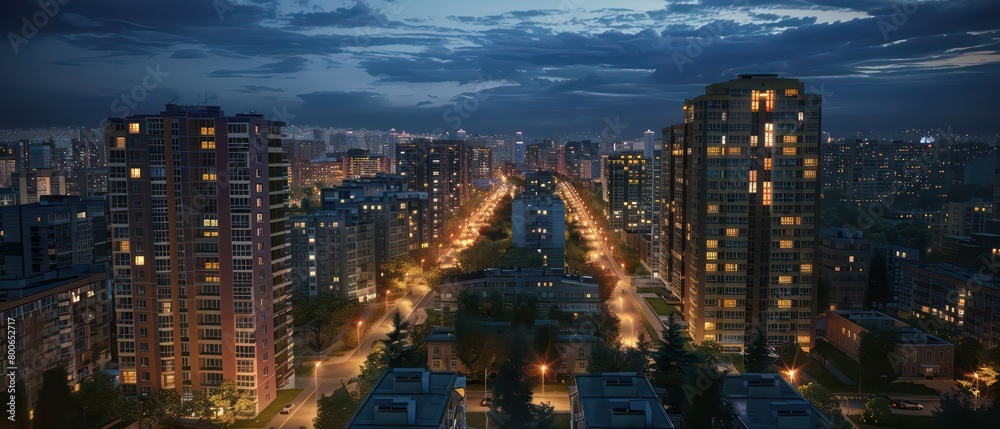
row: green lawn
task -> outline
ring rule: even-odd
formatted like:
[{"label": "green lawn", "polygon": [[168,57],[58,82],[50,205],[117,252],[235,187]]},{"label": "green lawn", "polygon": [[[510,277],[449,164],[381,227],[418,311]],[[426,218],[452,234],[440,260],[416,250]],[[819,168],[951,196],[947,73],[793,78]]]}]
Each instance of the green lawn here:
[{"label": "green lawn", "polygon": [[655,341],[660,338],[659,335],[659,331],[658,327],[663,326],[658,323],[656,328],[649,322],[645,316],[644,312],[639,311],[639,315],[642,322],[646,329],[649,340]]},{"label": "green lawn", "polygon": [[892,424],[889,426],[877,426],[860,423],[857,415],[850,415],[850,419],[862,429],[889,429],[893,428],[920,429],[932,429],[941,427],[941,421],[937,418],[933,416],[919,416],[894,413],[892,417]]},{"label": "green lawn", "polygon": [[657,298],[644,298],[653,310],[655,312],[660,316],[667,316],[673,313],[678,313],[677,308],[672,305],[668,304],[661,299]]},{"label": "green lawn", "polygon": [[292,403],[294,398],[304,389],[288,389],[277,391],[277,398],[254,419],[237,420],[230,428],[258,428],[265,427],[279,412],[286,404]]}]

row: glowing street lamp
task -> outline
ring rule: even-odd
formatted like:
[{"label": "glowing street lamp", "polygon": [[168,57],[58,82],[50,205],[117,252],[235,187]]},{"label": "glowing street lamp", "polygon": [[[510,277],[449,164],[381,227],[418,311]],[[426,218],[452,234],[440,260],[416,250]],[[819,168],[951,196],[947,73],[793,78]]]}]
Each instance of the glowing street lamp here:
[{"label": "glowing street lamp", "polygon": [[624,311],[623,308],[623,299],[620,295],[619,297],[620,305],[620,311]]},{"label": "glowing street lamp", "polygon": [[547,369],[547,365],[541,365],[541,375],[542,389],[542,393],[544,393],[545,383],[545,373]]},{"label": "glowing street lamp", "polygon": [[386,312],[388,312],[389,304],[389,298],[391,293],[391,289],[389,290],[387,290],[386,297]]},{"label": "glowing street lamp", "polygon": [[362,321],[358,321],[356,327],[358,342],[358,346],[359,348],[361,344],[360,333],[360,329],[363,323]]}]

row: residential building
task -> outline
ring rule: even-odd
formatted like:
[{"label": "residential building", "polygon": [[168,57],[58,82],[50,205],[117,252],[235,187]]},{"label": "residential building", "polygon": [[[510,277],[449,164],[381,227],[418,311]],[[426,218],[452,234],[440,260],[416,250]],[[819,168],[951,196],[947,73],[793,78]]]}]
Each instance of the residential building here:
[{"label": "residential building", "polygon": [[907,264],[902,266],[901,284],[895,287],[899,317],[913,321],[913,325],[926,332],[947,332],[955,335],[975,338],[988,348],[1000,346],[1000,281],[986,272],[948,264]]},{"label": "residential building", "polygon": [[864,333],[886,328],[894,329],[900,332],[901,338],[893,360],[899,362],[900,376],[905,377],[921,377],[932,378],[938,376],[949,378],[954,377],[954,346],[950,343],[880,312],[855,310],[841,311],[826,311],[826,341],[855,360],[859,360],[860,341]]},{"label": "residential building", "polygon": [[69,195],[69,192],[66,173],[64,171],[52,169],[43,169],[41,170],[24,170],[15,172],[11,176],[11,186],[18,192],[19,200],[22,204],[28,204],[38,202],[42,197],[47,196]]},{"label": "residential building", "polygon": [[107,263],[62,267],[14,280],[0,280],[0,311],[10,332],[16,333],[9,338],[8,353],[0,364],[4,374],[16,373],[15,380],[25,383],[25,409],[30,411],[37,401],[43,373],[58,366],[64,367],[70,376],[69,385],[72,390],[87,376],[112,368],[112,324]]},{"label": "residential building", "polygon": [[292,266],[291,275],[293,294],[296,299],[304,299],[321,294],[332,294],[339,297],[355,298],[362,302],[375,299],[376,295],[376,236],[374,223],[347,208],[306,215],[294,215],[290,217]]},{"label": "residential building", "polygon": [[554,194],[556,187],[555,174],[550,171],[529,171],[524,173],[524,188],[521,195],[539,195]]},{"label": "residential building", "polygon": [[504,302],[512,305],[517,295],[522,293],[534,295],[538,300],[540,315],[546,314],[551,307],[555,306],[565,313],[593,313],[601,310],[598,284],[590,276],[575,276],[564,274],[563,270],[544,267],[528,269],[519,268],[510,270],[493,268],[471,273],[449,276],[443,279],[440,286],[440,306],[457,312],[458,296],[463,291],[487,297],[492,294],[502,294]]},{"label": "residential building", "polygon": [[565,205],[559,197],[553,194],[547,195],[543,194],[537,195],[523,194],[512,202],[512,243],[514,247],[536,249],[543,256],[543,265],[555,268],[563,268],[565,260]]},{"label": "residential building", "polygon": [[239,388],[253,398],[257,413],[278,397],[276,391],[294,376],[291,330],[288,200],[288,162],[281,143],[282,123],[266,120],[262,114],[226,115],[219,106],[181,106],[170,104],[161,113],[109,118],[105,128],[110,174],[109,195],[112,226],[114,285],[118,354],[123,392],[129,396],[147,396],[162,388],[175,390],[186,399],[196,391],[211,391],[225,379],[236,380]]},{"label": "residential building", "polygon": [[945,223],[944,235],[957,236],[970,236],[975,233],[981,233],[986,232],[986,227],[987,221],[993,219],[993,204],[990,202],[974,201],[965,203],[955,202],[949,202],[947,209],[947,217]]},{"label": "residential building", "polygon": [[[762,74],[748,74],[727,82],[708,85],[705,94],[684,103],[684,124],[664,131],[663,142],[669,153],[664,174],[667,185],[670,219],[663,230],[664,249],[674,260],[668,262],[672,289],[679,292],[693,339],[697,342],[712,339],[731,351],[744,349],[758,323],[765,325],[769,344],[776,346],[792,341],[807,349],[812,346],[818,276],[813,274],[818,255],[819,182],[818,178],[821,96],[806,93],[803,81]],[[613,200],[609,206],[628,208],[619,200]]]},{"label": "residential building", "polygon": [[657,393],[648,379],[643,375],[631,372],[619,373],[595,373],[575,375],[575,385],[569,386],[571,429],[615,429],[622,428],[669,429],[675,427],[668,416]]},{"label": "residential building", "polygon": [[778,374],[745,373],[737,375],[727,375],[724,381],[725,399],[732,404],[737,415],[732,424],[732,429],[766,429],[779,428],[812,429],[833,429],[833,423],[799,393],[797,389],[786,381]]},{"label": "residential building", "polygon": [[80,264],[105,264],[111,261],[111,246],[107,200],[103,198],[62,197],[45,197],[38,203],[0,207],[0,279],[24,279]]},{"label": "residential building", "polygon": [[604,186],[604,200],[608,202],[610,213],[610,221],[609,226],[616,231],[648,231],[651,227],[651,213],[652,197],[650,188],[652,177],[650,164],[653,160],[643,157],[642,152],[624,152],[608,155],[605,162],[604,175],[602,179]]},{"label": "residential building", "polygon": [[[604,340],[595,336],[589,330],[560,330],[556,336],[555,347],[559,352],[558,362],[550,362],[552,374],[558,375],[577,374],[586,374],[588,364],[594,345]],[[428,366],[432,371],[455,371],[461,373],[469,373],[473,370],[465,366],[458,356],[456,335],[454,327],[433,328],[425,340]],[[558,330],[558,322],[549,320],[536,320],[534,329],[513,327],[510,322],[482,322],[485,335],[500,338],[518,330],[525,335],[528,343],[532,343],[543,327],[553,327]]]},{"label": "residential building", "polygon": [[433,372],[417,368],[393,368],[384,374],[356,411],[345,429],[383,429],[416,428],[433,429],[466,427],[466,379],[457,372]]},{"label": "residential building", "polygon": [[444,222],[447,214],[455,210],[470,197],[472,191],[471,180],[471,170],[468,166],[467,148],[464,141],[455,141],[451,140],[435,141],[418,139],[411,142],[399,142],[396,147],[396,173],[403,176],[407,181],[407,190],[426,192],[428,196],[430,220],[430,229],[429,242],[434,243],[442,240]]},{"label": "residential building", "polygon": [[493,181],[495,177],[493,169],[493,152],[491,147],[472,147],[468,149],[470,158],[468,165],[471,170],[471,180],[474,186],[478,188],[488,187]]},{"label": "residential building", "polygon": [[861,309],[867,308],[865,303],[869,269],[872,255],[872,243],[864,239],[862,231],[845,228],[821,228],[820,235],[819,258],[819,271],[821,278],[825,280],[825,285],[830,309],[840,310]]}]

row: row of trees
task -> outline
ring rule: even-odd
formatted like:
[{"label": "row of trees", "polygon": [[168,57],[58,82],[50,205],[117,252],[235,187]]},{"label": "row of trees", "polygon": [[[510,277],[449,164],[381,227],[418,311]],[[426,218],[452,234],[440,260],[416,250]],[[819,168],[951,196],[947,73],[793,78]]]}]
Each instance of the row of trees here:
[{"label": "row of trees", "polygon": [[[194,417],[224,426],[232,425],[239,418],[245,418],[254,412],[254,401],[231,380],[224,380],[210,395],[200,391],[194,392],[190,400],[184,402],[176,390],[161,389],[147,397],[137,398],[125,398],[113,376],[102,372],[91,375],[82,380],[77,391],[73,393],[66,381],[69,375],[63,367],[57,367],[43,373],[41,386],[34,411],[34,428],[77,429],[99,428],[119,418],[124,422],[137,422],[141,429],[156,429],[170,427],[180,417]],[[24,429],[28,428],[26,404],[23,394],[23,385],[17,385],[17,415],[23,420],[14,422],[4,419],[0,427]]]},{"label": "row of trees", "polygon": [[363,313],[364,308],[357,299],[337,297],[331,294],[320,294],[316,296],[294,302],[292,311],[297,328],[305,332],[307,342],[313,350],[320,351],[332,343],[347,330],[351,330],[353,325],[351,322],[359,319]]}]

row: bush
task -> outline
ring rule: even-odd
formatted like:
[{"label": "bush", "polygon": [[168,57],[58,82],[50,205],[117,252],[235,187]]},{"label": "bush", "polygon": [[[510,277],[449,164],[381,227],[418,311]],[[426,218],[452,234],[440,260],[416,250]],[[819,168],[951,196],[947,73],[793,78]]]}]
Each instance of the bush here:
[{"label": "bush", "polygon": [[862,423],[879,426],[886,426],[890,424],[891,416],[891,410],[889,402],[883,398],[876,397],[869,400],[860,414],[860,419]]}]

